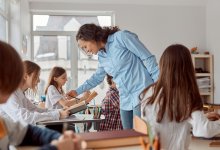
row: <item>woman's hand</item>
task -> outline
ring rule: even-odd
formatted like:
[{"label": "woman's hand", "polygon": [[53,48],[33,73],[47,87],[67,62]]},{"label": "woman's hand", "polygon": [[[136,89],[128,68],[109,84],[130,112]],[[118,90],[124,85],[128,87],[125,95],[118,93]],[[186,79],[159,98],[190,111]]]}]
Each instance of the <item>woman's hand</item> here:
[{"label": "woman's hand", "polygon": [[60,115],[60,119],[64,119],[68,117],[70,113],[68,110],[59,110]]},{"label": "woman's hand", "polygon": [[210,112],[206,114],[206,117],[211,121],[219,120],[220,119],[220,115],[218,113],[212,112]]},{"label": "woman's hand", "polygon": [[76,91],[74,90],[72,90],[66,93],[67,96],[76,97],[78,95]]}]

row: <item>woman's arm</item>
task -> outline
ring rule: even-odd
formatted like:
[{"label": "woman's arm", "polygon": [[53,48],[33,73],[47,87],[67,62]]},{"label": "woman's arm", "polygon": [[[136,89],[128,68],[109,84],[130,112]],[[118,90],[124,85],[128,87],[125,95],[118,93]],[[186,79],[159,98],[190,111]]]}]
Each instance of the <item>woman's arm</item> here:
[{"label": "woman's arm", "polygon": [[[67,99],[64,100],[64,99],[59,100],[60,105],[62,105],[64,107],[69,107],[78,103],[84,101],[88,98],[91,93],[90,91],[85,91],[87,92],[84,92],[83,96],[79,98],[75,98]],[[69,97],[68,94],[67,97]]]},{"label": "woman's arm", "polygon": [[95,87],[101,83],[104,79],[106,75],[106,73],[104,69],[104,68],[99,66],[95,73],[87,80],[80,86],[76,89],[76,91],[77,95],[78,95]]}]

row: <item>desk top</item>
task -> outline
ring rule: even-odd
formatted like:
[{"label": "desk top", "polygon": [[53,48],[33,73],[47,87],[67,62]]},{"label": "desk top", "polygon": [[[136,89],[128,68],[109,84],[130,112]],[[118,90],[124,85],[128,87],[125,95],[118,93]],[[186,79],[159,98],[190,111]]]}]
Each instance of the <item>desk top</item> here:
[{"label": "desk top", "polygon": [[94,119],[92,114],[74,114],[68,117],[69,118],[59,120],[43,121],[37,122],[37,125],[57,125],[65,123],[79,123],[94,122],[102,122],[100,121],[105,120],[105,116],[103,115],[100,116],[100,119]]},{"label": "desk top", "polygon": [[[219,147],[209,147],[209,143],[211,142],[210,140],[194,139],[192,139],[192,140],[189,147],[190,150],[219,150]],[[115,148],[101,149],[97,149],[100,150],[143,150],[143,147],[141,146],[130,146],[128,147],[121,147]],[[17,150],[34,150],[40,148],[38,147],[33,147],[35,146],[31,147],[27,146],[21,146],[23,147],[18,147]]]}]

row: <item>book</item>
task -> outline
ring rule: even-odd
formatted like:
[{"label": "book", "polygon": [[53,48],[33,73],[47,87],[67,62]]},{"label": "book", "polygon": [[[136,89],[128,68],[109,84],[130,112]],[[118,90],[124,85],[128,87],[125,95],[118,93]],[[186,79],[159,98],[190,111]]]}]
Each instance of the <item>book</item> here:
[{"label": "book", "polygon": [[141,143],[141,138],[146,140],[146,142],[148,142],[148,138],[147,135],[136,131],[132,129],[130,130],[119,130],[109,131],[97,132],[81,133],[79,134],[83,140],[87,143],[87,147],[88,149],[99,148],[107,148],[118,147],[129,146],[140,145]]},{"label": "book", "polygon": [[70,112],[70,116],[71,115],[78,112],[85,110],[87,108],[87,104],[95,97],[97,96],[97,94],[95,91],[91,93],[88,98],[84,101],[82,101],[66,109]]},{"label": "book", "polygon": [[220,141],[213,141],[209,143],[209,147],[220,147]]},{"label": "book", "polygon": [[75,113],[79,112],[86,109],[87,107],[86,103],[87,102],[83,101],[79,103],[74,105],[67,109],[68,111],[69,109],[70,115],[71,115]]}]

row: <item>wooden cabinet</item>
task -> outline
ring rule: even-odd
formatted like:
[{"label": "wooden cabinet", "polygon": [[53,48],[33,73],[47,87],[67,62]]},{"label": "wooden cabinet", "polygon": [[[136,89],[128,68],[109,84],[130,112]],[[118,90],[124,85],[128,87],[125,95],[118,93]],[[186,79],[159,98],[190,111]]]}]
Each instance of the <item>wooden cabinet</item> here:
[{"label": "wooden cabinet", "polygon": [[192,54],[192,58],[193,64],[195,68],[197,82],[200,92],[201,95],[204,103],[213,103],[214,101],[214,95],[213,70],[213,55],[205,54]]}]

